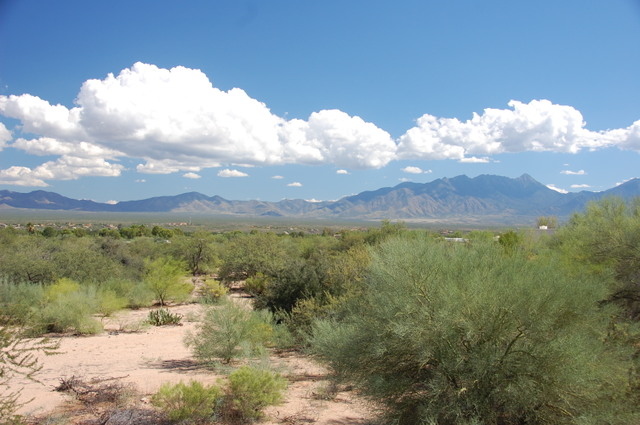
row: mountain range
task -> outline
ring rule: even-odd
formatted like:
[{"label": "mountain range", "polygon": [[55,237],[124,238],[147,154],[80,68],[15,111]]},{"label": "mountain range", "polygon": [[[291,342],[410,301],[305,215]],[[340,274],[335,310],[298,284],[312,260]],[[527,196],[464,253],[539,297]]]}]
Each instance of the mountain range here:
[{"label": "mountain range", "polygon": [[214,215],[227,215],[310,218],[431,220],[474,218],[478,220],[512,222],[522,218],[553,215],[561,218],[583,209],[588,202],[609,196],[616,196],[626,199],[640,196],[640,179],[633,179],[611,189],[600,192],[583,191],[572,193],[560,193],[540,183],[526,173],[516,179],[492,175],[482,175],[472,178],[463,175],[452,178],[444,178],[425,183],[404,182],[396,186],[367,191],[335,201],[312,202],[303,200],[283,200],[275,202],[252,200],[246,201],[228,200],[218,196],[209,196],[196,192],[131,201],[125,201],[114,204],[67,198],[57,193],[38,190],[27,193],[22,193],[5,190],[0,191],[0,207],[11,208],[97,212],[169,212],[202,213]]}]

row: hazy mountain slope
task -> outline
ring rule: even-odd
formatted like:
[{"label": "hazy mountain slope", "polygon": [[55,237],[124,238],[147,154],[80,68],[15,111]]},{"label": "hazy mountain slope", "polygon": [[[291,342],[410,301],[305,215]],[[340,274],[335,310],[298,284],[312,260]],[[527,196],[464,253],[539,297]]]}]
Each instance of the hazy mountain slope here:
[{"label": "hazy mountain slope", "polygon": [[525,173],[517,179],[491,175],[482,175],[472,178],[465,176],[438,179],[427,183],[402,183],[396,186],[367,191],[335,201],[311,202],[300,200],[284,200],[276,202],[258,201],[235,201],[216,196],[209,196],[196,192],[109,204],[83,200],[75,200],[52,192],[38,191],[27,193],[0,191],[0,204],[6,207],[36,209],[115,212],[184,212],[257,216],[352,218],[371,219],[412,219],[462,217],[529,217],[543,215],[554,215],[564,217],[584,208],[587,202],[606,196],[619,196],[626,199],[640,196],[640,179],[634,179],[604,192],[583,192],[563,194],[548,188]]}]

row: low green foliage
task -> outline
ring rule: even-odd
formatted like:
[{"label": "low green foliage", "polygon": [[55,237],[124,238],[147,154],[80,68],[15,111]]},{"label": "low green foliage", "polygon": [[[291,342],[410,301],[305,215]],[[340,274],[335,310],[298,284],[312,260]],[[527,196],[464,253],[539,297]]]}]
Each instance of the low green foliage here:
[{"label": "low green foliage", "polygon": [[127,307],[128,303],[127,299],[119,296],[113,290],[101,288],[97,293],[97,302],[96,313],[103,317],[109,317],[114,313]]},{"label": "low green foliage", "polygon": [[44,297],[44,290],[42,285],[25,282],[15,283],[11,283],[7,278],[0,280],[0,319],[21,326],[25,326],[31,323],[36,307],[40,305]]},{"label": "low green foliage", "polygon": [[287,385],[286,380],[278,374],[274,373],[270,371],[243,366],[230,374],[228,378],[229,382],[228,393],[228,403],[233,412],[241,419],[245,421],[252,421],[260,419],[264,416],[263,409],[266,407],[279,404],[283,399],[283,393]]},{"label": "low green foliage", "polygon": [[112,291],[118,298],[122,298],[126,300],[126,307],[136,309],[153,305],[155,294],[147,285],[140,281],[125,279],[110,279],[101,285],[99,289],[106,291]]},{"label": "low green foliage", "polygon": [[247,278],[244,285],[244,289],[249,295],[254,296],[259,296],[263,294],[266,290],[269,284],[270,284],[271,278],[260,272],[255,275]]},{"label": "low green foliage", "polygon": [[53,284],[47,287],[45,291],[45,297],[47,301],[54,301],[56,300],[77,292],[81,290],[80,284],[77,282],[67,278],[62,278],[57,281]]},{"label": "low green foliage", "polygon": [[511,253],[517,249],[523,238],[523,236],[512,230],[508,231],[500,235],[498,240],[500,245],[504,248],[505,252]]},{"label": "low green foliage", "polygon": [[203,320],[198,326],[195,334],[188,334],[184,342],[191,348],[195,357],[206,363],[211,363],[217,361],[228,363],[234,358],[242,356],[253,356],[261,354],[266,346],[271,342],[273,333],[271,316],[267,312],[259,311],[254,311],[226,300],[221,306],[210,307],[207,311]]},{"label": "low green foliage", "polygon": [[357,384],[364,393],[386,404],[391,417],[400,424],[528,424],[637,423],[637,404],[628,398],[629,348],[603,344],[613,308],[597,304],[607,293],[599,282],[586,276],[570,277],[550,258],[531,259],[518,249],[505,252],[503,245],[492,243],[453,244],[423,239],[386,241],[375,253],[362,296],[350,298],[340,314],[345,318],[321,321],[315,325],[312,343],[315,352],[327,361],[341,378]]},{"label": "low green foliage", "polygon": [[95,287],[91,286],[81,286],[76,282],[69,279],[61,279],[54,284],[46,288],[43,303],[38,310],[34,313],[35,329],[38,333],[54,332],[59,333],[72,332],[80,334],[94,334],[102,331],[102,325],[91,316],[97,311],[98,305]]},{"label": "low green foliage", "polygon": [[219,281],[214,279],[210,279],[203,282],[199,292],[200,292],[201,301],[206,304],[215,304],[219,303],[222,299],[228,292],[228,288]]},{"label": "low green foliage", "polygon": [[210,423],[215,419],[216,409],[221,403],[224,395],[223,390],[217,386],[205,386],[197,381],[191,381],[187,384],[181,382],[177,384],[163,384],[160,388],[151,398],[151,403],[165,413],[171,421],[187,424]]},{"label": "low green foliage", "polygon": [[99,332],[102,328],[99,322],[90,317],[94,314],[106,317],[125,307],[127,303],[125,299],[118,297],[111,289],[101,288],[97,289],[94,285],[82,285],[69,279],[60,279],[54,284],[47,286],[29,283],[21,283],[13,284],[7,281],[0,282],[0,315],[14,323],[29,329],[30,333],[35,335],[50,332],[73,332],[83,334],[90,334]]},{"label": "low green foliage", "polygon": [[149,311],[147,320],[151,325],[155,326],[178,325],[181,323],[183,316],[180,314],[175,313],[171,313],[168,309],[162,308]]},{"label": "low green foliage", "polygon": [[560,228],[552,242],[552,246],[562,257],[569,268],[579,271],[586,269],[591,273],[599,277],[603,285],[608,285],[607,300],[622,307],[626,319],[640,321],[640,197],[633,203],[626,204],[621,198],[607,198],[588,205],[585,212],[575,214],[566,226]]},{"label": "low green foliage", "polygon": [[321,295],[326,287],[327,273],[331,259],[323,253],[314,252],[309,258],[290,258],[286,260],[281,268],[273,274],[263,292],[258,294],[254,300],[254,306],[258,309],[268,309],[272,312],[285,311],[289,313],[299,300]]}]

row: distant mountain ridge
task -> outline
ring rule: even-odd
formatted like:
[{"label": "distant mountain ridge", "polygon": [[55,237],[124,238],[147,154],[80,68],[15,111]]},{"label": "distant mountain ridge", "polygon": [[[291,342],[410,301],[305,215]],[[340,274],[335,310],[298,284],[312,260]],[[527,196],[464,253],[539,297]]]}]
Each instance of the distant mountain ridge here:
[{"label": "distant mountain ridge", "polygon": [[67,198],[56,193],[39,190],[27,193],[22,193],[5,190],[0,191],[0,206],[27,209],[102,212],[183,212],[251,216],[338,218],[361,219],[400,219],[407,220],[459,218],[466,217],[504,219],[510,222],[519,217],[531,217],[543,215],[553,215],[565,217],[584,208],[589,201],[608,196],[617,196],[627,199],[640,196],[640,179],[634,179],[611,189],[601,192],[584,191],[564,194],[550,189],[527,174],[515,178],[490,175],[482,175],[472,178],[463,175],[451,178],[444,178],[425,183],[404,182],[396,186],[367,191],[335,201],[311,202],[298,199],[273,202],[252,200],[248,201],[227,200],[219,196],[209,196],[196,192],[131,201],[126,201],[113,204]]}]

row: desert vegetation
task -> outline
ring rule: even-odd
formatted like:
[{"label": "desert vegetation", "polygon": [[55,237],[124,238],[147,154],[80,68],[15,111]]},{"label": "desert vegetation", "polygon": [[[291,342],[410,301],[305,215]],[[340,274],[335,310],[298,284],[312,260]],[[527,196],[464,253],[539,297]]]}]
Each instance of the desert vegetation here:
[{"label": "desert vegetation", "polygon": [[[613,198],[594,203],[552,231],[540,231],[534,222],[529,229],[460,232],[453,238],[423,229],[409,229],[402,223],[383,221],[380,226],[354,230],[328,228],[316,234],[271,231],[183,232],[157,226],[134,225],[97,231],[63,232],[47,227],[36,231],[33,226],[0,228],[0,379],[2,424],[45,423],[43,419],[17,416],[19,388],[11,387],[9,377],[15,373],[37,377],[38,353],[56,349],[51,339],[102,333],[105,320],[125,309],[151,308],[144,321],[147,326],[179,326],[188,319],[196,322],[184,341],[196,363],[222,377],[215,385],[191,380],[168,382],[150,397],[150,405],[132,407],[117,397],[108,411],[102,410],[102,423],[227,423],[265,420],[265,408],[283,401],[288,381],[269,364],[270,352],[310,354],[332,372],[331,388],[348,387],[377,406],[374,415],[380,422],[402,424],[636,424],[640,419],[640,202],[627,203]],[[168,309],[183,303],[200,303],[203,313],[192,319]],[[62,386],[77,393],[93,394],[95,388],[78,378]],[[127,393],[128,387],[111,385],[102,392]]]}]

